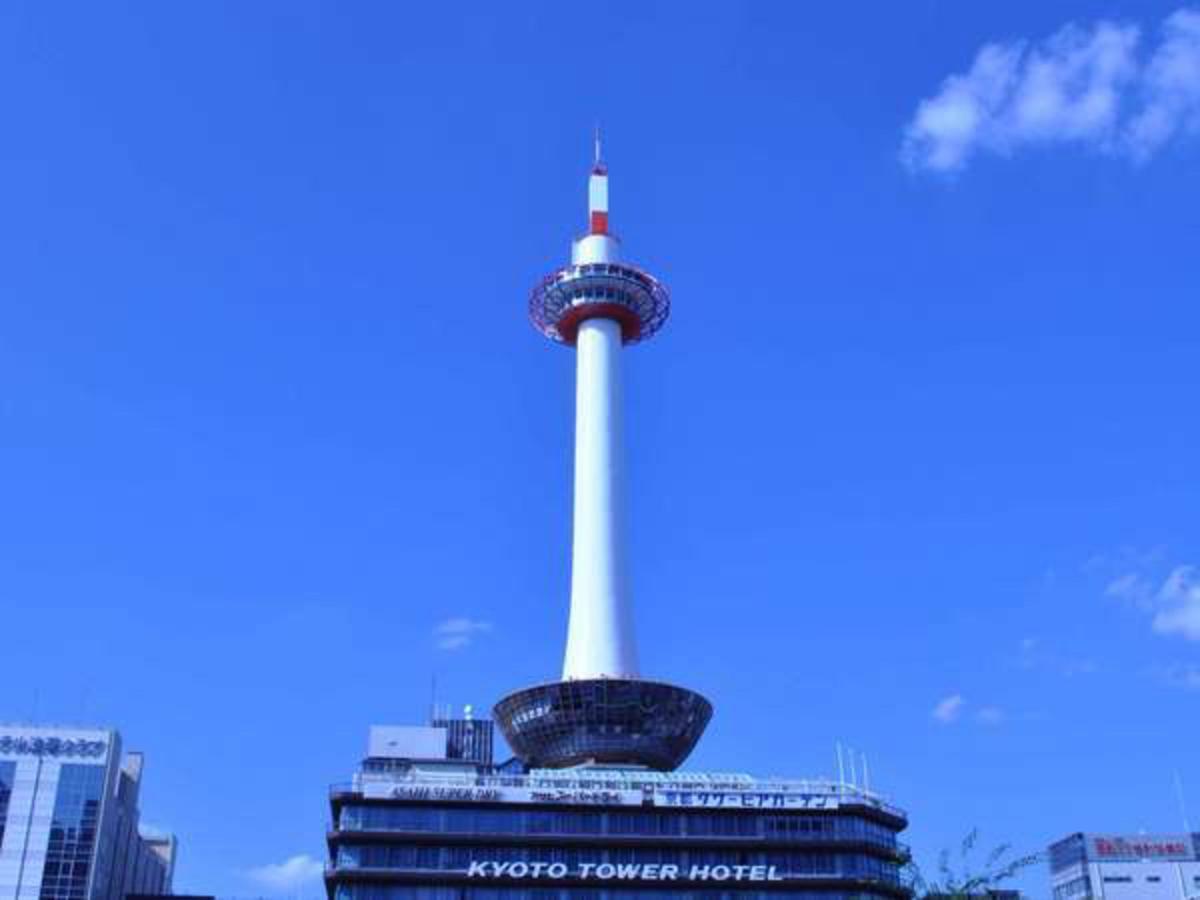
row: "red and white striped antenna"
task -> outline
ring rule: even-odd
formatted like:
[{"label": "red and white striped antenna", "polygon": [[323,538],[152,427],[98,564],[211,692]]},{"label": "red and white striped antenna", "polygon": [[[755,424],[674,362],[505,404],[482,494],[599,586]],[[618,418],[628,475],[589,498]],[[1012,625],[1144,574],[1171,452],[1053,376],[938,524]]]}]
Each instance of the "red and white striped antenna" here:
[{"label": "red and white striped antenna", "polygon": [[594,161],[589,181],[589,233],[604,235],[608,234],[608,182],[607,167],[602,158],[600,127],[596,125],[594,141]]}]

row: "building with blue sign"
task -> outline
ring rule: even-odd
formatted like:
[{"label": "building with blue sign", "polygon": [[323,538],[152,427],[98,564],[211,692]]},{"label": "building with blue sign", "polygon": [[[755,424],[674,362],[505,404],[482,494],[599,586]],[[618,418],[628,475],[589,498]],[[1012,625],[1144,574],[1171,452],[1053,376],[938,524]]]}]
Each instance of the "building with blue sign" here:
[{"label": "building with blue sign", "polygon": [[140,831],[138,802],[144,759],[138,752],[122,756],[120,735],[113,730],[0,725],[0,898],[7,900],[123,900],[129,893],[170,894],[176,850],[176,840],[171,835],[145,835]]}]

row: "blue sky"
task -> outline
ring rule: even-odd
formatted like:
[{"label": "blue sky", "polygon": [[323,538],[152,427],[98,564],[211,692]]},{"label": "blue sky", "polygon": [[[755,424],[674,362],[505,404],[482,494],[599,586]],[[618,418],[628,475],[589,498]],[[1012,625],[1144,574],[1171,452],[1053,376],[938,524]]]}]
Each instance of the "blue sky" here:
[{"label": "blue sky", "polygon": [[[868,753],[874,783],[912,813],[908,839],[927,863],[971,828],[1027,851],[1074,830],[1177,830],[1176,769],[1200,817],[1200,621],[1196,350],[1200,57],[1180,3],[930,3],[857,6],[782,4],[433,5],[281,3],[7,5],[0,12],[0,261],[0,606],[5,636],[0,719],[114,723],[148,758],[143,815],[182,837],[177,888],[197,892],[322,896],[304,857],[322,857],[328,784],[349,778],[372,722],[420,720],[436,675],[442,701],[485,709],[505,691],[557,675],[566,630],[574,360],[526,323],[526,293],[582,228],[592,124],[604,123],[615,225],[629,254],[673,287],[674,315],[658,339],[629,353],[627,387],[635,603],[645,671],[705,691],[718,711],[692,766],[798,776],[829,774],[837,740]],[[1048,894],[1041,868],[1024,880],[1035,898]]]}]

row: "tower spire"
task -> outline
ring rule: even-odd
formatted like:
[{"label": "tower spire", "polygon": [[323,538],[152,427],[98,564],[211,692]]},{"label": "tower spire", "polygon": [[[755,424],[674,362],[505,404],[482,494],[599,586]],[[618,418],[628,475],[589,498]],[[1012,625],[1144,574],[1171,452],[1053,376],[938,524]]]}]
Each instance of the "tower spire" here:
[{"label": "tower spire", "polygon": [[589,234],[608,235],[608,178],[607,167],[602,158],[601,138],[599,124],[596,125],[594,139],[594,161],[589,180]]}]

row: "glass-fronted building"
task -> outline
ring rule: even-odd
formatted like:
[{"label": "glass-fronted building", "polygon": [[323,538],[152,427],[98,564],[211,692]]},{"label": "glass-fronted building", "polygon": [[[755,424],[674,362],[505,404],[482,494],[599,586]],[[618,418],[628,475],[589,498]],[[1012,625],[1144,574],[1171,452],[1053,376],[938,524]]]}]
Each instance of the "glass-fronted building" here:
[{"label": "glass-fronted building", "polygon": [[352,782],[332,788],[326,883],[329,900],[397,900],[482,898],[711,898],[799,896],[815,900],[879,900],[910,897],[899,876],[904,851],[897,839],[907,817],[876,794],[838,782],[757,779],[744,775],[594,766],[527,770],[520,764],[467,764],[447,757],[445,728],[372,729],[369,754]]},{"label": "glass-fronted building", "polygon": [[170,893],[176,849],[175,839],[168,835],[143,836],[139,829],[138,799],[143,763],[141,753],[122,757],[120,735],[111,730],[0,725],[0,898],[10,900],[123,900],[128,893]]}]

